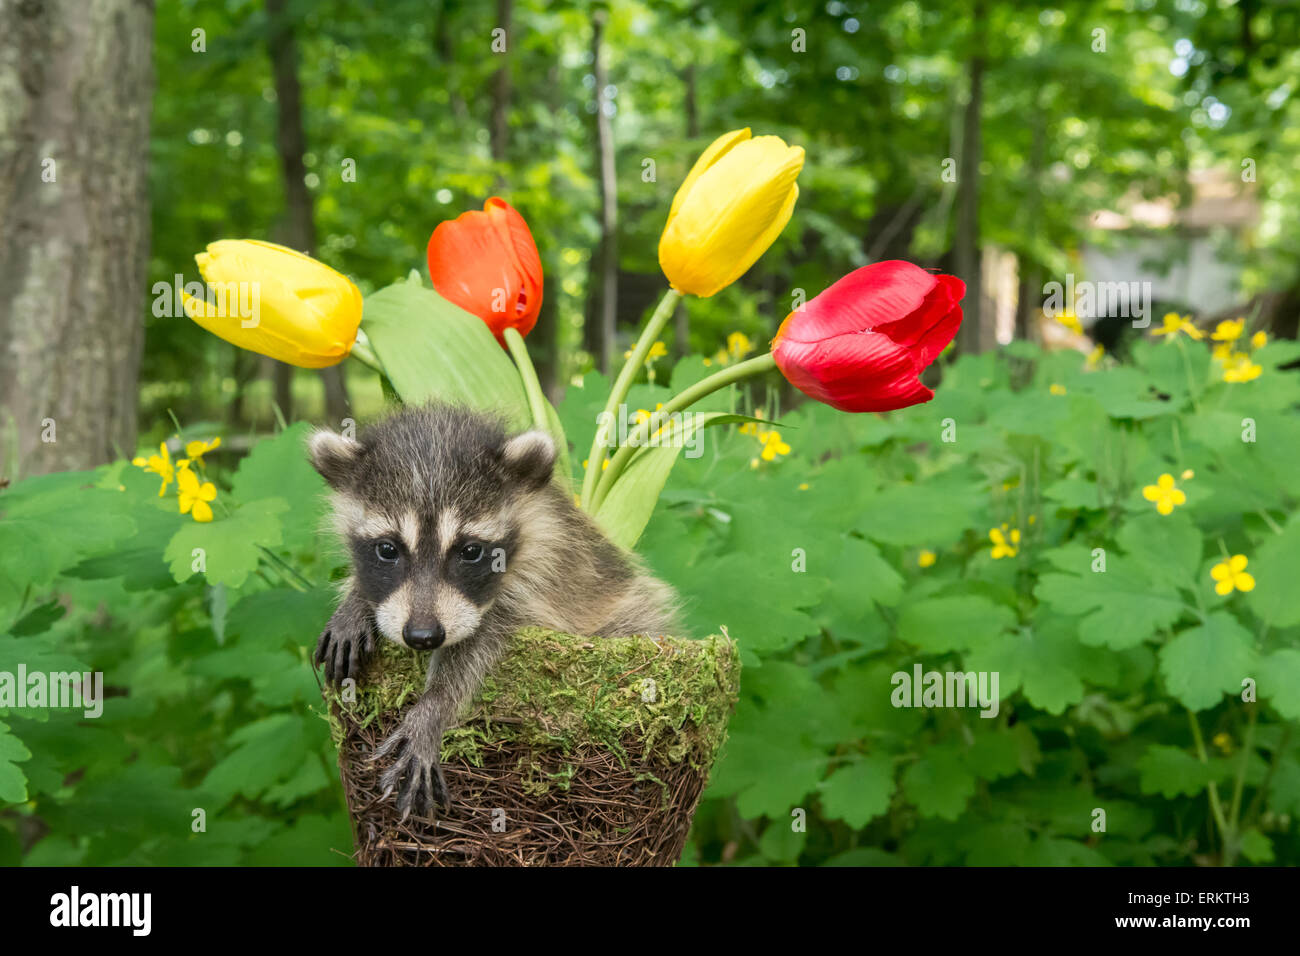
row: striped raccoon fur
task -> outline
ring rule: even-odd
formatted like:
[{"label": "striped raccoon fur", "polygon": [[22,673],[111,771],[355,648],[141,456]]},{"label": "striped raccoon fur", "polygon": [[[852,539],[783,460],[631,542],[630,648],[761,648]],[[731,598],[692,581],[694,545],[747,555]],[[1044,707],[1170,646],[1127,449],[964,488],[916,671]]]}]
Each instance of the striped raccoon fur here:
[{"label": "striped raccoon fur", "polygon": [[643,571],[634,558],[609,542],[552,478],[557,449],[548,433],[529,431],[510,437],[495,419],[459,407],[437,404],[403,409],[367,429],[356,441],[322,429],[310,438],[311,462],[331,487],[336,529],[350,547],[352,571],[340,604],[319,639],[314,658],[332,683],[356,677],[379,636],[418,650],[433,650],[424,693],[374,755],[396,758],[379,780],[386,795],[395,792],[401,814],[429,815],[436,802],[447,806],[449,797],[439,764],[440,739],[505,650],[510,635],[521,626],[538,625],[578,635],[616,636],[676,633],[676,597],[669,587]]}]

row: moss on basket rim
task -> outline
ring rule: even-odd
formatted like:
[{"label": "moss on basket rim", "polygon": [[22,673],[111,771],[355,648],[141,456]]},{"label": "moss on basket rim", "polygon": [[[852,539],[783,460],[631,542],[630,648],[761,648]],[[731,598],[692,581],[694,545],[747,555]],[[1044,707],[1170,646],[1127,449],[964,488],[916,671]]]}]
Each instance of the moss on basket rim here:
[{"label": "moss on basket rim", "polygon": [[[483,748],[508,746],[570,754],[593,747],[611,750],[626,768],[625,740],[638,740],[643,763],[673,765],[687,760],[692,767],[708,770],[722,742],[738,692],[740,665],[735,643],[720,635],[698,640],[665,637],[583,638],[539,628],[525,628],[513,635],[511,647],[470,704],[459,725],[443,736],[443,761],[459,759],[481,767]],[[409,704],[422,692],[428,658],[384,640],[359,682],[354,704],[330,696],[350,718],[364,726]],[[332,710],[331,724],[337,742],[343,734]]]}]

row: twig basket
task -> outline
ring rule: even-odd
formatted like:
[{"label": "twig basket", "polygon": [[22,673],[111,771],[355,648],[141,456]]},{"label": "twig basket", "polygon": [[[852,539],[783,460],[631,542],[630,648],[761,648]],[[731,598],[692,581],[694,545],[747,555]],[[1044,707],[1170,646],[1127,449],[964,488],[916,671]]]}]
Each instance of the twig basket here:
[{"label": "twig basket", "polygon": [[427,657],[384,642],[359,682],[353,702],[326,688],[325,695],[353,830],[356,862],[362,866],[545,865],[667,866],[677,861],[737,697],[740,665],[734,644],[724,636],[695,640],[664,638],[586,639],[530,627],[516,634],[510,651],[471,704],[462,723],[443,737],[442,763],[453,806],[433,819],[400,818],[391,799],[383,799],[377,780],[387,764],[369,759],[422,689]]}]

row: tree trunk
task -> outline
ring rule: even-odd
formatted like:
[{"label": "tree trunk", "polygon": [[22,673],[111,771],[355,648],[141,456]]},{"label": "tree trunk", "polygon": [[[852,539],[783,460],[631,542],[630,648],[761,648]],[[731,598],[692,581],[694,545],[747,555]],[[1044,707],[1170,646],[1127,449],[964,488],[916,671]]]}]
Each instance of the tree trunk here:
[{"label": "tree trunk", "polygon": [[142,344],[149,240],[148,149],[152,92],[153,6],[139,0],[31,0],[0,4],[0,280],[0,477],[86,468],[135,451],[137,382]]},{"label": "tree trunk", "polygon": [[967,283],[967,293],[963,303],[964,317],[958,338],[959,351],[966,354],[980,352],[982,344],[982,274],[979,235],[979,169],[981,158],[981,118],[986,10],[984,0],[977,0],[973,5],[973,48],[968,67],[969,81],[969,97],[965,108],[959,173],[956,228],[954,251],[956,274]]},{"label": "tree trunk", "polygon": [[601,211],[600,276],[601,281],[599,323],[601,338],[600,367],[608,374],[613,367],[616,341],[617,289],[618,260],[617,255],[617,184],[611,119],[607,111],[608,101],[605,92],[608,81],[601,53],[607,14],[602,8],[592,13],[592,51],[596,101],[596,117],[600,180]]},{"label": "tree trunk", "polygon": [[446,71],[444,75],[449,97],[449,105],[454,116],[461,121],[467,119],[468,109],[464,99],[454,86],[455,66],[455,48],[450,25],[450,8],[453,0],[444,0],[440,4],[434,27],[434,44],[436,52]]},{"label": "tree trunk", "polygon": [[[1018,266],[1020,277],[1016,314],[1015,338],[1039,343],[1042,335],[1038,320],[1043,298],[1043,269],[1037,260],[1031,258],[1033,252],[1025,251],[1020,254]],[[1041,217],[1042,175],[1046,160],[1045,97],[1040,87],[1031,121],[1032,127],[1031,147],[1026,171],[1031,187],[1023,233],[1028,236],[1039,235],[1041,231]]]},{"label": "tree trunk", "polygon": [[[306,151],[296,41],[293,24],[286,12],[287,0],[266,0],[270,31],[268,45],[277,97],[277,144],[282,166],[286,200],[285,244],[308,255],[315,255],[314,199],[305,183],[306,169],[303,158]],[[341,364],[318,371],[324,386],[327,419],[336,424],[349,415],[350,403]],[[286,419],[292,418],[292,366],[277,362],[273,372],[275,399]]]}]

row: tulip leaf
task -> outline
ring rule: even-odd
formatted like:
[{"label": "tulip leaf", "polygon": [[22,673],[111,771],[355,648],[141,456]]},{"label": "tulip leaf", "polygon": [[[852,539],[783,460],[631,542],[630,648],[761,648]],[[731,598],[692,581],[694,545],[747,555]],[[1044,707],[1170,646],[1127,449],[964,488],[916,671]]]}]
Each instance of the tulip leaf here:
[{"label": "tulip leaf", "polygon": [[647,525],[663,488],[682,448],[690,444],[697,431],[710,425],[765,421],[747,416],[715,412],[683,415],[679,434],[661,444],[641,449],[628,463],[596,511],[595,520],[614,543],[628,549],[633,548]]},{"label": "tulip leaf", "polygon": [[521,429],[531,425],[530,411],[520,375],[505,349],[499,344],[483,320],[458,307],[423,285],[418,275],[380,289],[365,299],[363,326],[374,352],[383,364],[389,382],[404,403],[415,404],[436,399],[502,415],[510,428]]}]

